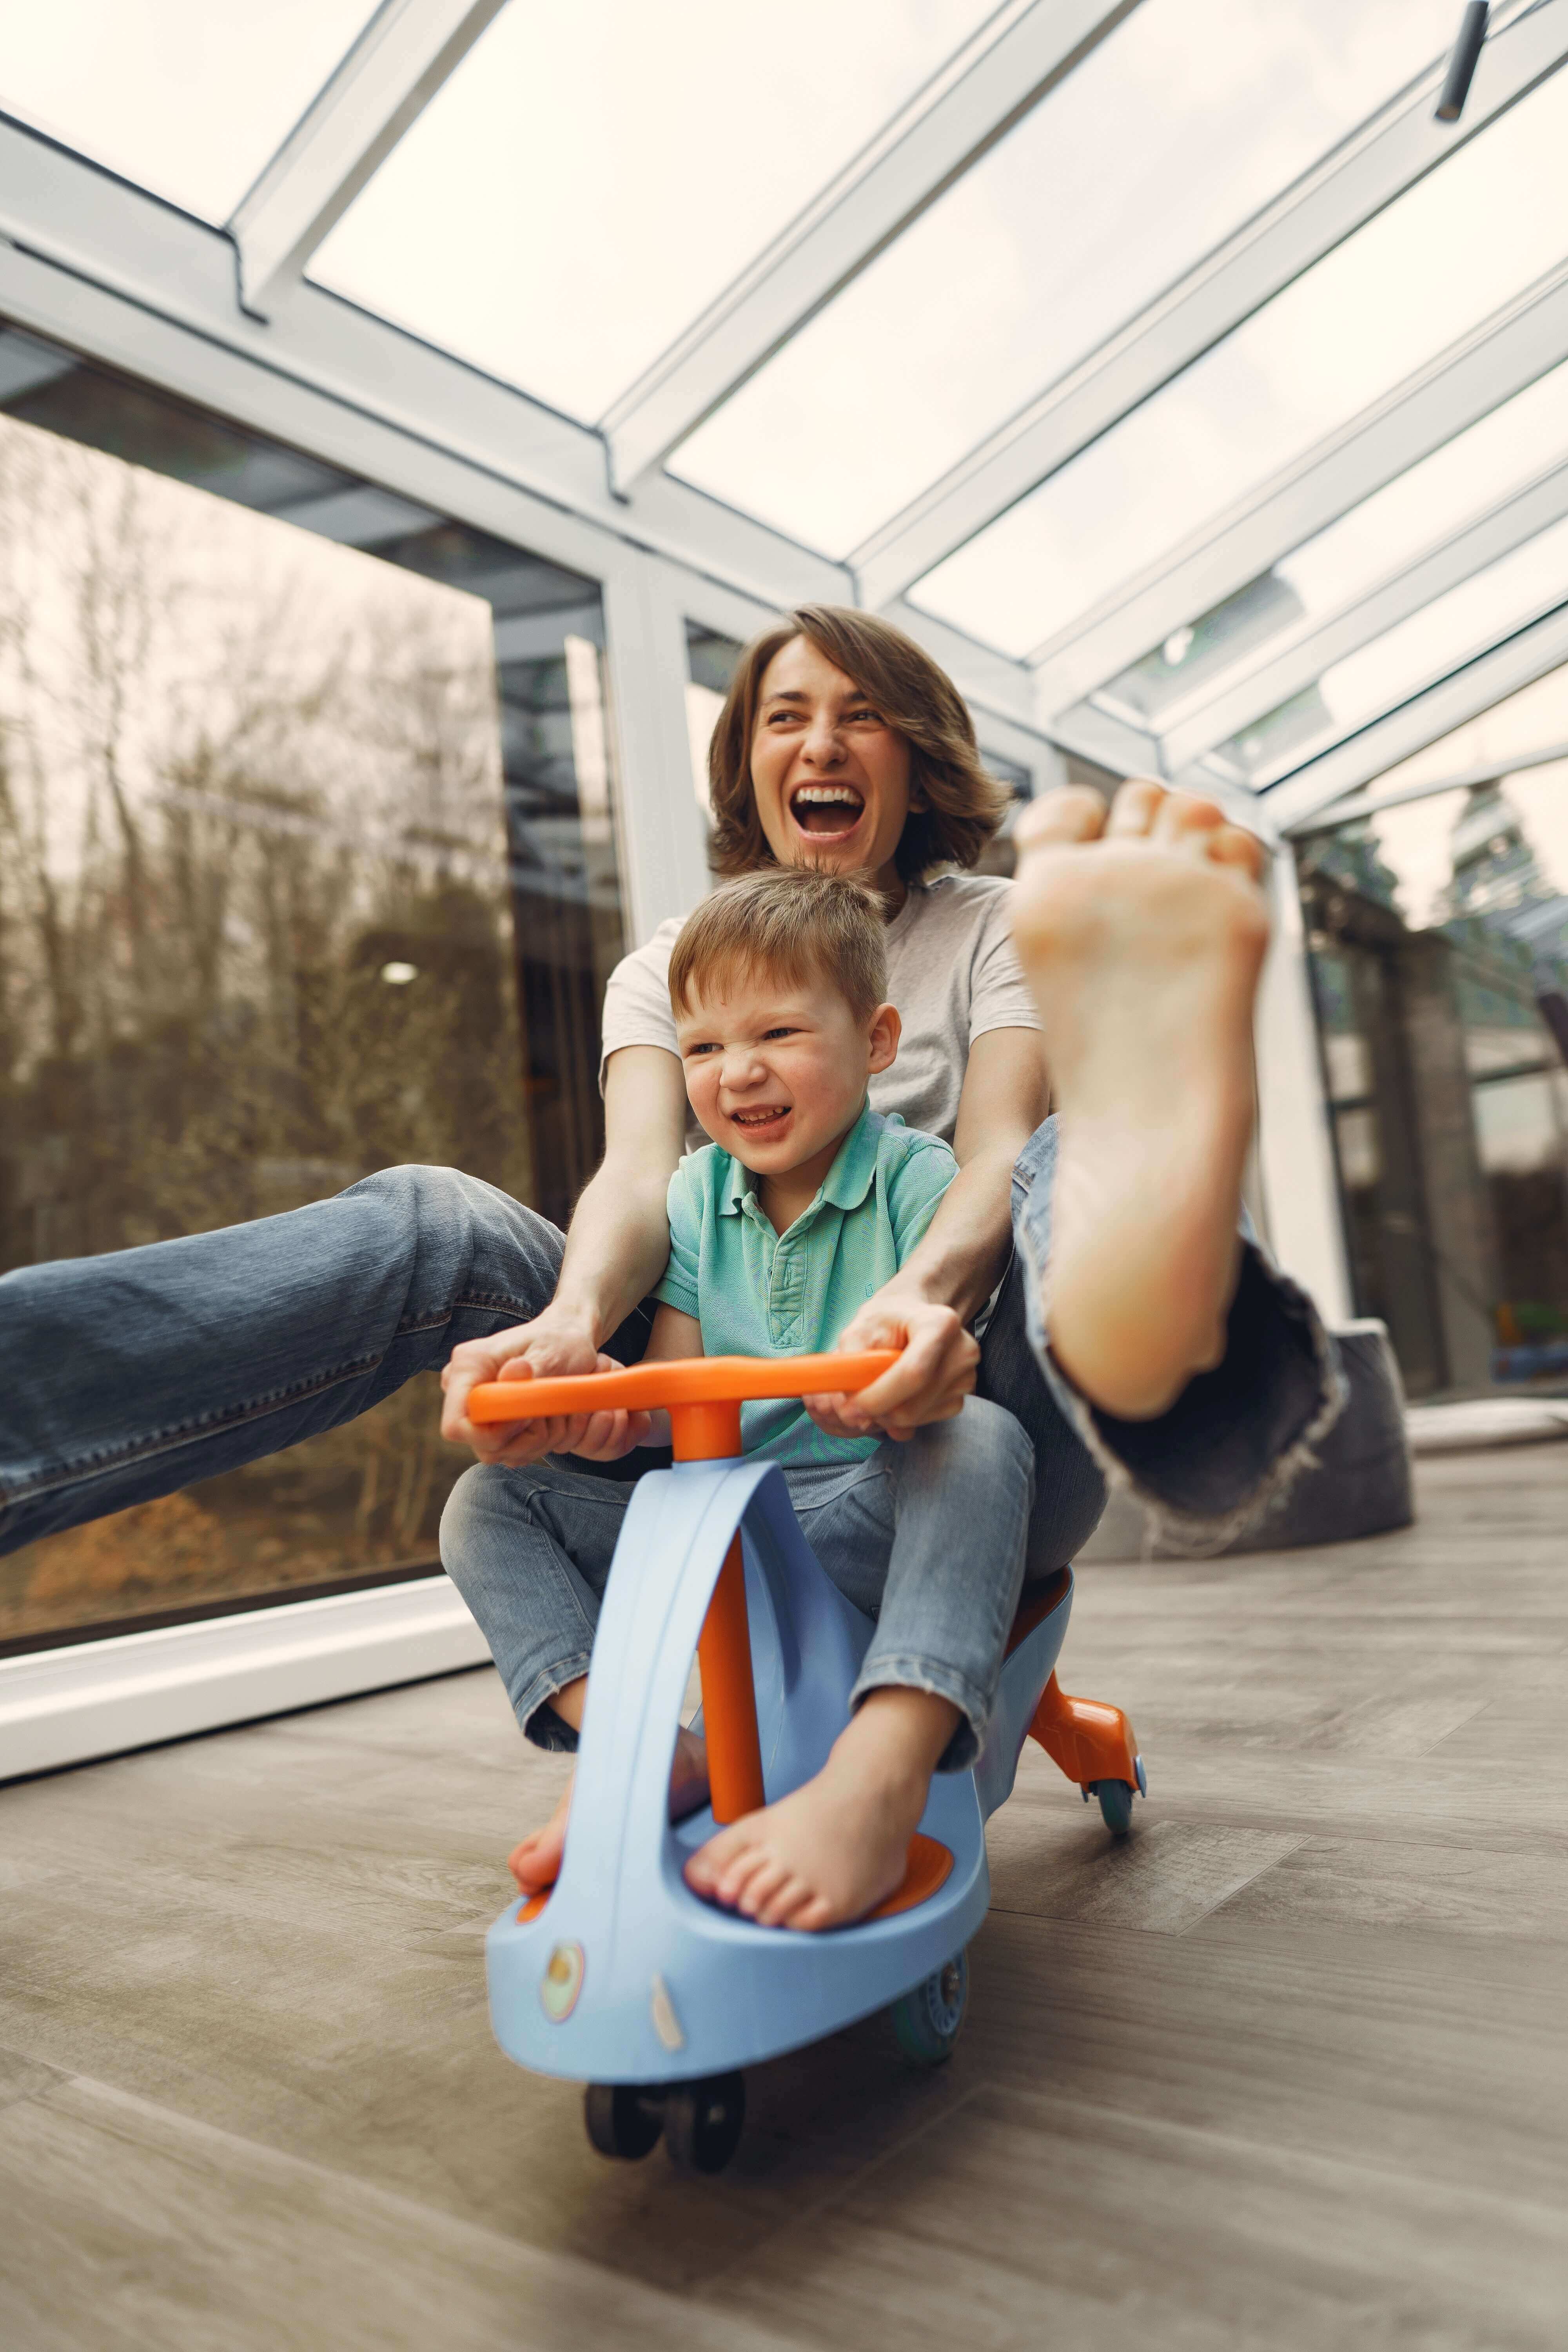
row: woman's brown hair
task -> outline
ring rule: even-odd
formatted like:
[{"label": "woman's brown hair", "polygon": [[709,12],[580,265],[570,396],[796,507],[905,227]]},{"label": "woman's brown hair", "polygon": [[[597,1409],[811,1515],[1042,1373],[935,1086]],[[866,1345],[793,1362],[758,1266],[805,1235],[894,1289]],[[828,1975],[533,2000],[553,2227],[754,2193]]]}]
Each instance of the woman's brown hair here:
[{"label": "woman's brown hair", "polygon": [[806,604],[753,639],[741,656],[710,745],[709,770],[714,827],[710,860],[720,877],[735,877],[776,862],[761,826],[751,774],[751,752],[763,678],[774,656],[797,636],[805,636],[868,697],[888,725],[907,740],[910,751],[910,812],[895,854],[896,867],[904,881],[917,880],[940,864],[973,867],[1000,824],[1009,795],[982,767],[968,708],[945,673],[910,637],[877,616],[853,608]]}]

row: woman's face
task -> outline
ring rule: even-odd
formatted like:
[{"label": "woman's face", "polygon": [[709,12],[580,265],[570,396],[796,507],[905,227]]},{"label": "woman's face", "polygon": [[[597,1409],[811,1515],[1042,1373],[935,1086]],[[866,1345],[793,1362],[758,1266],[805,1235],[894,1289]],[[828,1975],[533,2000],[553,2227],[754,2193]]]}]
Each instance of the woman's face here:
[{"label": "woman's face", "polygon": [[904,893],[893,859],[911,806],[910,747],[906,739],[887,724],[867,696],[805,636],[795,636],[776,654],[763,674],[752,748],[751,773],[760,822],[769,845],[781,864],[814,866],[864,875],[901,903]]}]

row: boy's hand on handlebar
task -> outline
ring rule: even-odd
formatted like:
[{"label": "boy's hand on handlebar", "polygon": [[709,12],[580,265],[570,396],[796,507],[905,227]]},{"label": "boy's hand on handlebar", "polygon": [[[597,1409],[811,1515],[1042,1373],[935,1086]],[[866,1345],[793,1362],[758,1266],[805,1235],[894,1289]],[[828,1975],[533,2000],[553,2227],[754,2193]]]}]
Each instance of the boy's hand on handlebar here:
[{"label": "boy's hand on handlebar", "polygon": [[814,1423],[830,1435],[851,1437],[886,1435],[902,1443],[925,1423],[956,1416],[974,1385],[980,1349],[952,1307],[919,1298],[873,1298],[860,1311],[836,1339],[836,1349],[844,1351],[892,1348],[903,1350],[899,1364],[858,1393],[805,1398],[805,1409]]},{"label": "boy's hand on handlebar", "polygon": [[[520,1467],[550,1454],[575,1452],[593,1459],[613,1459],[647,1441],[647,1415],[606,1412],[510,1423],[474,1424],[467,1418],[467,1400],[473,1387],[483,1381],[586,1374],[619,1369],[611,1359],[601,1354],[581,1327],[552,1324],[548,1315],[486,1339],[459,1343],[440,1374],[444,1398],[440,1434],[449,1443],[469,1447],[481,1462]],[[625,1433],[609,1432],[608,1423],[625,1423]]]}]

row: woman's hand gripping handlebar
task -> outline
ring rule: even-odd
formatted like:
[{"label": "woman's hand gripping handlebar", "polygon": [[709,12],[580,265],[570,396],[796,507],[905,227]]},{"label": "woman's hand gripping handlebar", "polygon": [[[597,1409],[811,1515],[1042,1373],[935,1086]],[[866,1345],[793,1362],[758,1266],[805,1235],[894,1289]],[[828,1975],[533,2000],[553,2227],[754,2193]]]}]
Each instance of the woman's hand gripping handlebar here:
[{"label": "woman's hand gripping handlebar", "polygon": [[468,1414],[476,1425],[611,1412],[668,1411],[677,1460],[719,1458],[740,1454],[740,1403],[746,1400],[848,1394],[865,1389],[899,1361],[899,1350],[879,1349],[770,1359],[734,1357],[678,1359],[593,1374],[480,1383],[468,1396]]}]

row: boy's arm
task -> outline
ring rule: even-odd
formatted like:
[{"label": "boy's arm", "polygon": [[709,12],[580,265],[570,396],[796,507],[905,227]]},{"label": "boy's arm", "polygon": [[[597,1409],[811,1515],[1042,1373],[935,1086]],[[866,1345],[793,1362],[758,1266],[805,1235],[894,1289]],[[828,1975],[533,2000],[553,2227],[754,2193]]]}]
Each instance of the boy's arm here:
[{"label": "boy's arm", "polygon": [[[595,1414],[589,1419],[584,1439],[570,1450],[578,1456],[591,1460],[608,1461],[618,1459],[639,1444],[669,1444],[670,1435],[668,1415],[663,1410],[634,1414],[620,1410]],[[668,1304],[661,1304],[657,1310],[643,1362],[669,1361],[701,1356],[704,1352],[700,1321]]]}]

